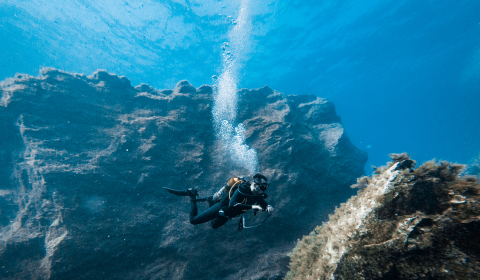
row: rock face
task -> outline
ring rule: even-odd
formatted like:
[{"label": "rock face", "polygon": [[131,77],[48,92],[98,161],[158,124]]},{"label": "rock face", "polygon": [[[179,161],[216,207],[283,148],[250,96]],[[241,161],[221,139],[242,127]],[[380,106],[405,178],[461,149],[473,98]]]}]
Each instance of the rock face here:
[{"label": "rock face", "polygon": [[358,195],[353,197],[336,210],[329,222],[317,228],[300,242],[291,256],[291,269],[288,273],[286,279],[478,279],[480,274],[480,242],[478,238],[480,231],[480,186],[474,177],[456,178],[464,166],[442,162],[428,162],[414,170],[414,162],[405,154],[391,154],[393,161],[386,167],[377,169],[377,174],[371,177],[362,177],[355,186],[360,188]]},{"label": "rock face", "polygon": [[[147,85],[132,87],[128,79],[99,71],[90,76],[66,73],[53,69],[44,69],[39,78],[19,75],[1,83],[0,120],[1,124],[0,147],[0,279],[282,279],[288,268],[288,255],[298,238],[306,234],[340,203],[354,193],[349,187],[362,172],[367,156],[351,144],[331,102],[312,95],[288,96],[265,87],[260,89],[239,91],[238,121],[246,126],[246,142],[257,151],[260,171],[269,178],[268,202],[277,210],[262,227],[237,231],[238,218],[218,229],[212,230],[209,223],[193,226],[188,222],[189,199],[168,194],[162,187],[181,189],[196,187],[201,196],[211,195],[222,186],[227,179],[244,171],[233,165],[214,135],[211,112],[214,97],[210,86],[194,87],[184,80],[173,90],[158,91]],[[251,222],[257,221],[263,217],[246,217]],[[199,205],[200,211],[208,207],[205,203]]]}]

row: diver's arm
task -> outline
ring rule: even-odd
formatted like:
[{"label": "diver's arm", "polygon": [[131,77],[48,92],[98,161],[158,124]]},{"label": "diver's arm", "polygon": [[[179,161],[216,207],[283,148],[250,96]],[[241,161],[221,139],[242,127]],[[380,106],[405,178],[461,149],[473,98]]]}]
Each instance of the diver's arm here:
[{"label": "diver's arm", "polygon": [[229,207],[232,207],[236,205],[237,204],[241,204],[238,202],[243,201],[243,196],[239,191],[237,188],[232,196],[229,202]]},{"label": "diver's arm", "polygon": [[252,209],[256,210],[257,211],[263,211],[266,210],[259,205],[252,205]]},{"label": "diver's arm", "polygon": [[268,203],[262,198],[258,198],[257,200],[257,204],[261,206],[263,209],[263,210],[267,209],[268,205]]},{"label": "diver's arm", "polygon": [[237,188],[229,202],[229,207],[238,209],[245,210],[252,209],[252,205],[244,204],[243,204],[238,201],[243,201],[245,197],[241,193]]},{"label": "diver's arm", "polygon": [[254,208],[252,205],[243,204],[239,203],[237,203],[232,206],[229,206],[236,209],[244,210],[248,210]]},{"label": "diver's arm", "polygon": [[262,198],[260,198],[257,200],[257,204],[259,204],[262,209],[259,209],[270,213],[273,213],[274,209],[271,205],[267,205],[269,204]]}]

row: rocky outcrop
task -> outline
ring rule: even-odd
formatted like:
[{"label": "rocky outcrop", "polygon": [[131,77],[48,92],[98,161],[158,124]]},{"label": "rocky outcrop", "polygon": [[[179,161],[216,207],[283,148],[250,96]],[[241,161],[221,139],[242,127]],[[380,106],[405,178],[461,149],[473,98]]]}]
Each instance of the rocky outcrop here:
[{"label": "rocky outcrop", "polygon": [[[239,91],[238,121],[246,126],[246,142],[257,151],[260,171],[270,179],[269,201],[277,211],[262,227],[237,231],[238,218],[215,231],[207,224],[192,226],[188,221],[189,202],[186,198],[169,195],[162,187],[181,189],[195,186],[202,196],[211,195],[231,176],[246,172],[233,164],[214,135],[211,111],[213,100],[212,88],[208,86],[195,87],[182,80],[175,89],[159,91],[145,84],[132,88],[128,79],[99,71],[90,76],[67,73],[53,69],[44,69],[40,77],[18,76],[1,83],[0,190],[0,279],[280,279],[285,275],[288,263],[287,252],[291,251],[297,239],[306,234],[338,204],[353,194],[349,187],[362,172],[367,156],[351,144],[331,101],[311,95],[288,96],[265,87],[260,89]],[[251,216],[248,221],[265,218]]]},{"label": "rocky outcrop", "polygon": [[415,169],[415,162],[405,154],[391,154],[393,160],[386,167],[378,168],[372,177],[362,177],[354,187],[360,188],[358,194],[347,201],[330,216],[330,221],[318,227],[301,241],[291,255],[291,269],[288,273],[286,279],[478,279],[480,272],[480,242],[478,238],[480,231],[480,186],[474,177],[457,178],[464,166],[445,162],[428,162]]}]

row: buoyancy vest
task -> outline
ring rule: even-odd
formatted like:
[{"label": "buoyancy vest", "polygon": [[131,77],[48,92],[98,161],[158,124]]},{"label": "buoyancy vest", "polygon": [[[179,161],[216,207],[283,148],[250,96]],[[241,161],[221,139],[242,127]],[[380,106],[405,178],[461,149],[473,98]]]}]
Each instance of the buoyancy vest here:
[{"label": "buoyancy vest", "polygon": [[231,193],[232,193],[231,197],[227,196],[224,196],[220,203],[225,214],[227,217],[231,218],[235,217],[251,209],[251,205],[258,204],[265,208],[267,205],[264,199],[268,196],[266,194],[256,195],[250,192],[250,187],[251,183],[247,181],[238,184],[234,191],[232,186]]}]

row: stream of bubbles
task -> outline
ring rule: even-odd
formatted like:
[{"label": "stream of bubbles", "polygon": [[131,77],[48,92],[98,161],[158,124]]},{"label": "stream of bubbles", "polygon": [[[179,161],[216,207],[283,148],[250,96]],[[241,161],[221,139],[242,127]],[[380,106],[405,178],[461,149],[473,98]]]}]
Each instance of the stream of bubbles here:
[{"label": "stream of bubbles", "polygon": [[222,49],[222,73],[216,80],[214,85],[215,97],[213,111],[213,118],[216,137],[221,140],[225,150],[233,163],[239,167],[247,169],[250,174],[257,172],[258,165],[257,153],[245,143],[245,137],[246,127],[241,123],[236,126],[236,121],[238,98],[238,91],[237,87],[239,72],[251,45],[250,40],[250,35],[251,25],[249,0],[241,0],[241,8],[237,19],[229,21],[234,27],[228,32],[228,42],[224,42]]}]

